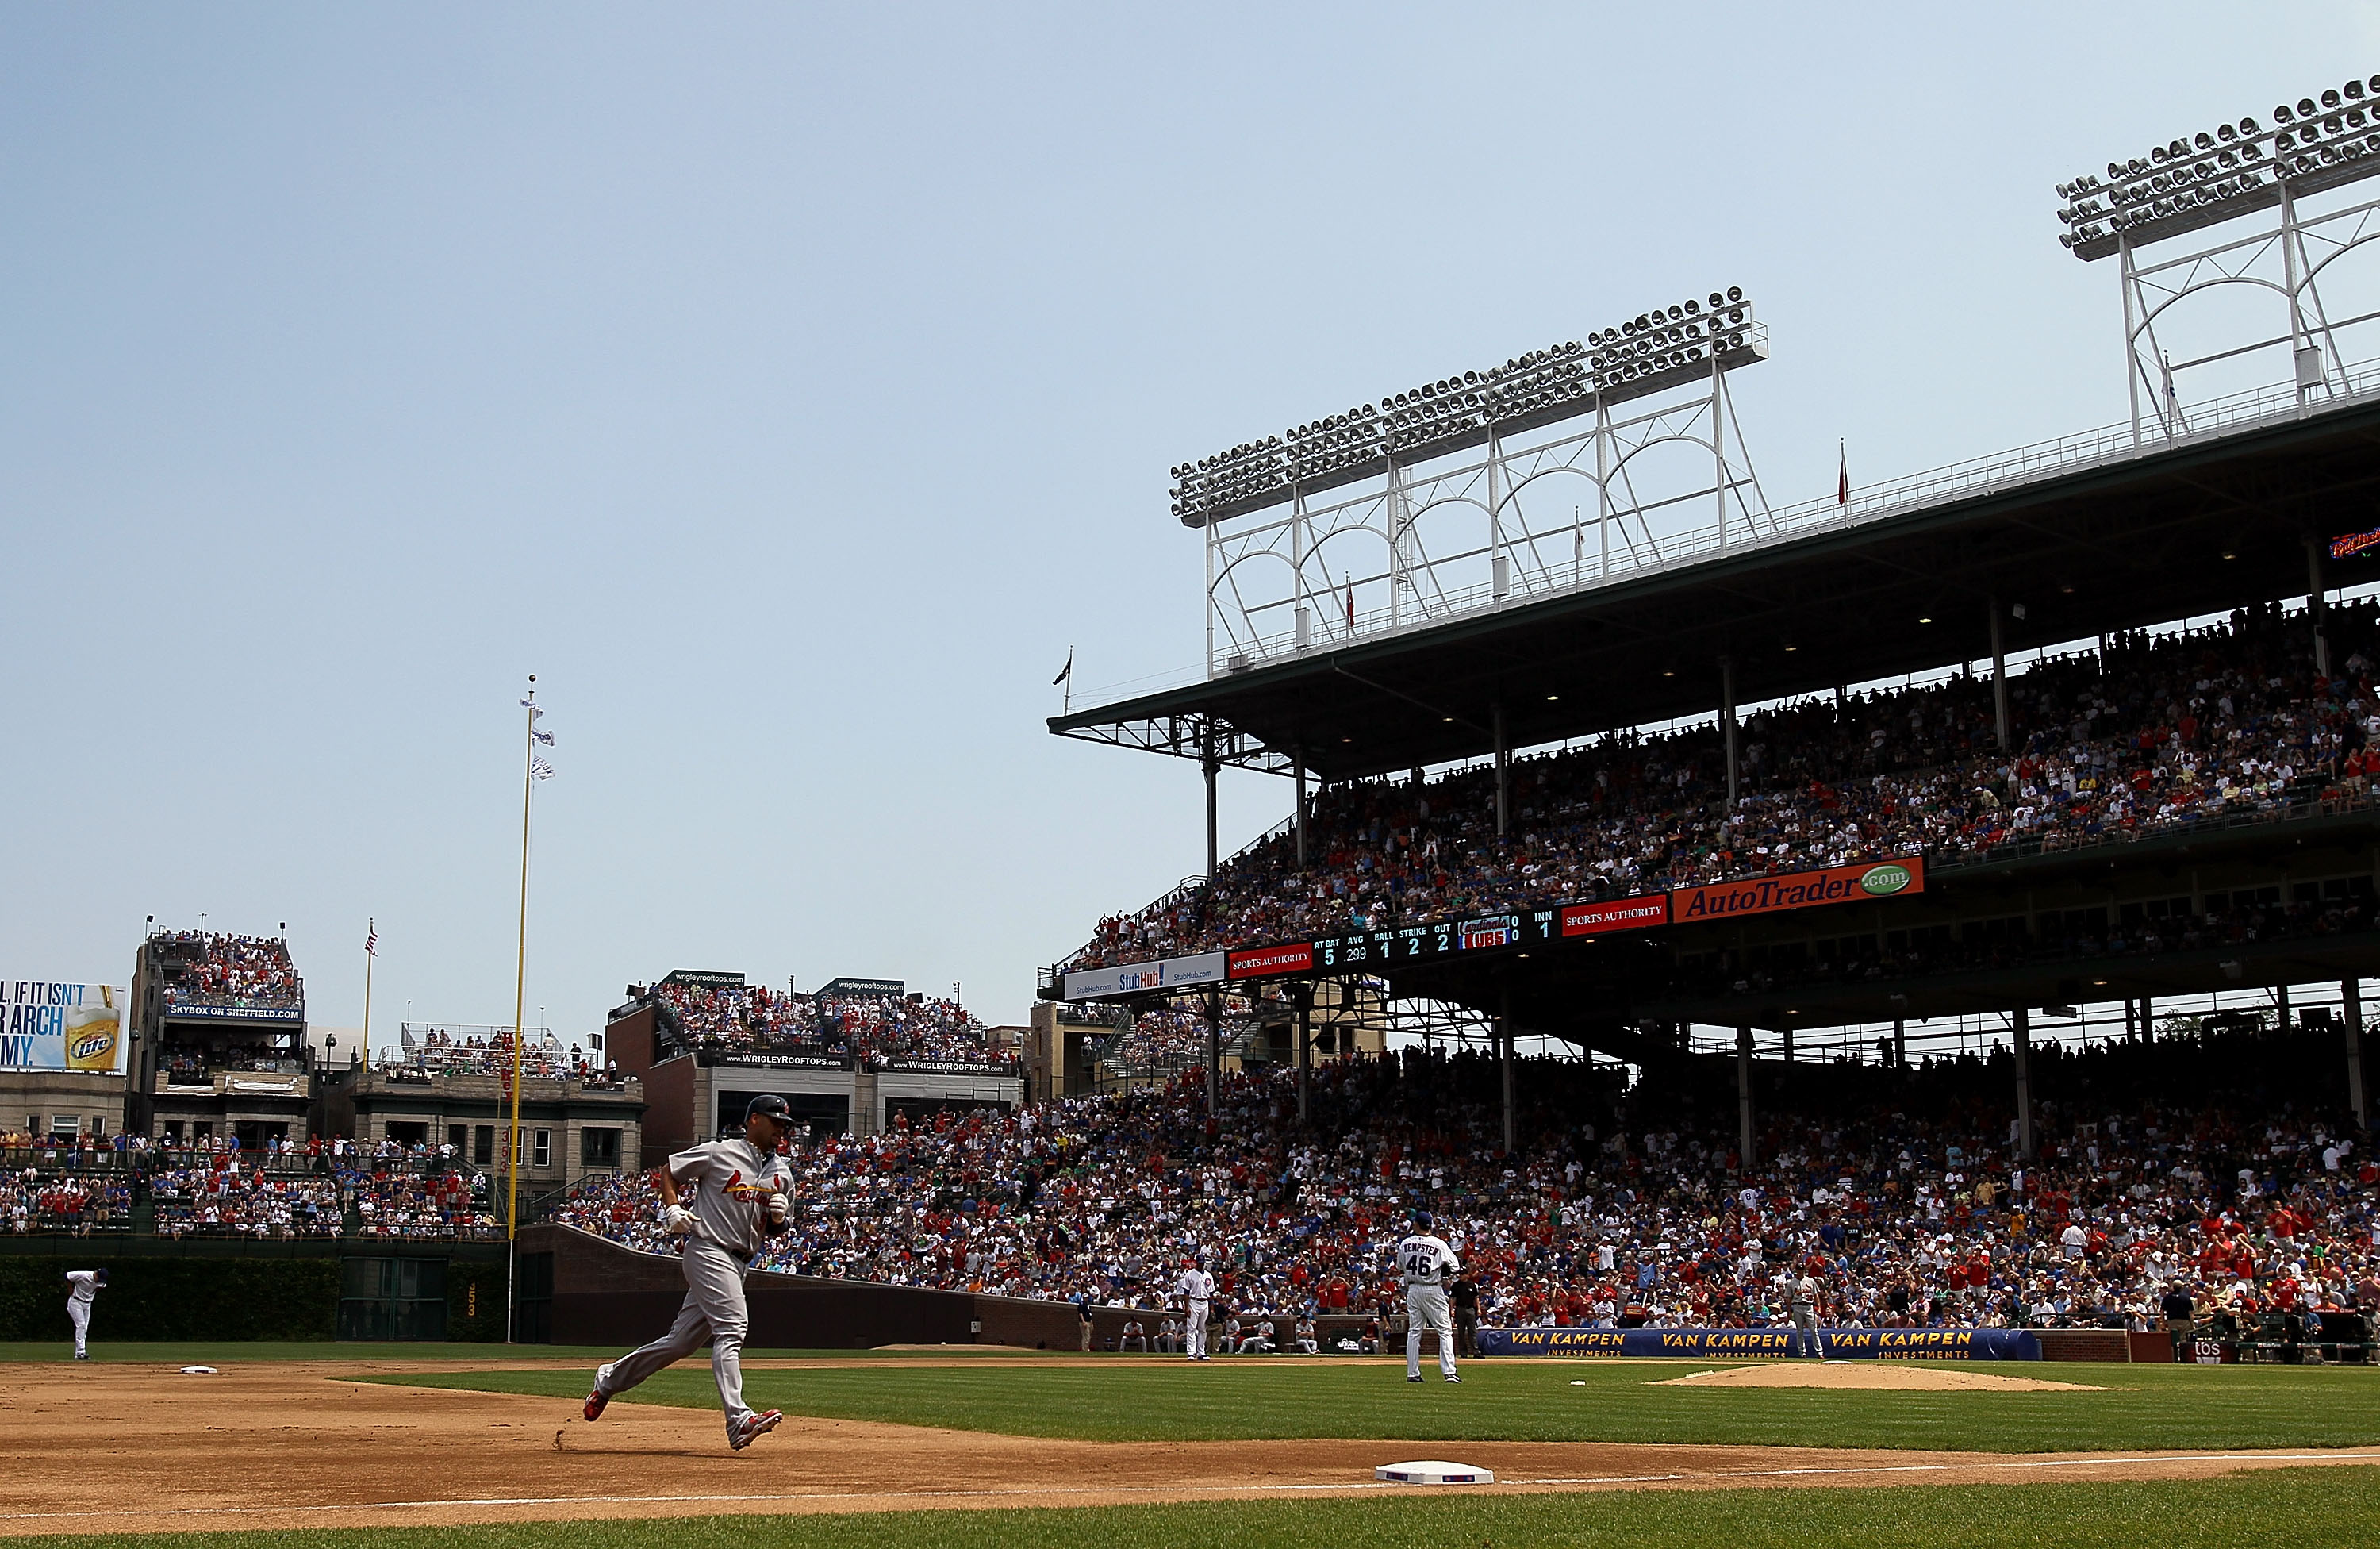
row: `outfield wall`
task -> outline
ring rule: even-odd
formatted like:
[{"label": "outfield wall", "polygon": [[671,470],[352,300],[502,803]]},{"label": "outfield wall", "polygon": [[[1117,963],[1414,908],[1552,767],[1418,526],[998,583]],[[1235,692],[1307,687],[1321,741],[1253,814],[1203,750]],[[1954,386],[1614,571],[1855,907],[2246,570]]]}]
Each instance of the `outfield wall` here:
[{"label": "outfield wall", "polygon": [[[1079,1314],[1067,1303],[899,1287],[864,1282],[756,1272],[746,1282],[751,1320],[747,1345],[758,1348],[864,1348],[891,1344],[993,1344],[1072,1350],[1080,1344]],[[553,1343],[631,1348],[655,1338],[669,1327],[686,1293],[678,1257],[638,1252],[564,1225],[541,1224],[520,1234],[522,1254],[552,1254],[549,1340]],[[543,1275],[524,1266],[524,1281]]]}]

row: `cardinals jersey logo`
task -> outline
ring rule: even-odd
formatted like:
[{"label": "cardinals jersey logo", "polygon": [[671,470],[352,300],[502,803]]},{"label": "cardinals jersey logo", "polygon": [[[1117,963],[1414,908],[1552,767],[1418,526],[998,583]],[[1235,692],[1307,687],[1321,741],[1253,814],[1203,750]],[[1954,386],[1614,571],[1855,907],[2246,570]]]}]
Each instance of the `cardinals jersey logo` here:
[{"label": "cardinals jersey logo", "polygon": [[764,1204],[777,1190],[773,1184],[763,1182],[746,1183],[739,1169],[732,1175],[722,1187],[722,1193],[726,1198],[751,1204]]}]

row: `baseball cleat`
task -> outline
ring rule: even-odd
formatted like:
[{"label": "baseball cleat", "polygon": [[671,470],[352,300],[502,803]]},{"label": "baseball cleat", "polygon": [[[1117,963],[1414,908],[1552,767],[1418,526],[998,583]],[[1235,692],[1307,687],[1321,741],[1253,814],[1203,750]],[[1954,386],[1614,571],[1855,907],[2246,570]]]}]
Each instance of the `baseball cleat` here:
[{"label": "baseball cleat", "polygon": [[1451,1384],[1459,1384],[1461,1381],[1459,1375],[1450,1375],[1444,1378],[1445,1383]]},{"label": "baseball cleat", "polygon": [[773,1409],[760,1412],[748,1412],[729,1427],[730,1445],[733,1450],[741,1451],[758,1437],[775,1429],[782,1422],[782,1412]]},{"label": "baseball cleat", "polygon": [[613,1369],[610,1363],[599,1366],[594,1384],[585,1402],[583,1409],[584,1418],[590,1422],[598,1420],[603,1412],[609,1397],[602,1385]]},{"label": "baseball cleat", "polygon": [[1408,1383],[1415,1384],[1422,1384],[1425,1380],[1420,1374],[1411,1374],[1405,1379]]}]

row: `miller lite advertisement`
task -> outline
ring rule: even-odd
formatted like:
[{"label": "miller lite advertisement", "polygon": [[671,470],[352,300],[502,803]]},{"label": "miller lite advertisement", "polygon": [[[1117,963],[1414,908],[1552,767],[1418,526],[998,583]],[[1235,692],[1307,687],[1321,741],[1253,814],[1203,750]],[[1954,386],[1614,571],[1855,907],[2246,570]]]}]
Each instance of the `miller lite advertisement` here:
[{"label": "miller lite advertisement", "polygon": [[123,987],[42,981],[0,980],[0,1070],[121,1074],[125,1069],[127,991]]}]

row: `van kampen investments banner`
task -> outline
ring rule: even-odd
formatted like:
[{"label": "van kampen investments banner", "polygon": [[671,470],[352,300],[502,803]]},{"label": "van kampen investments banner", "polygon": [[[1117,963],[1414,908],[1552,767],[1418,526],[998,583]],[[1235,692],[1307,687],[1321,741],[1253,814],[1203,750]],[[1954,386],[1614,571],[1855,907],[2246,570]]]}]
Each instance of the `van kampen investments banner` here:
[{"label": "van kampen investments banner", "polygon": [[127,1043],[123,1022],[128,994],[122,987],[43,981],[0,979],[0,1070],[122,1074]]},{"label": "van kampen investments banner", "polygon": [[[1793,1330],[1778,1328],[1746,1329],[1527,1327],[1477,1330],[1478,1349],[1482,1356],[1531,1355],[1572,1359],[1671,1357],[1703,1360],[1717,1358],[1782,1358],[1792,1354]],[[2040,1341],[2029,1331],[1998,1329],[1824,1329],[1816,1330],[1825,1354],[1831,1359],[1936,1361],[2043,1360]]]}]

